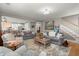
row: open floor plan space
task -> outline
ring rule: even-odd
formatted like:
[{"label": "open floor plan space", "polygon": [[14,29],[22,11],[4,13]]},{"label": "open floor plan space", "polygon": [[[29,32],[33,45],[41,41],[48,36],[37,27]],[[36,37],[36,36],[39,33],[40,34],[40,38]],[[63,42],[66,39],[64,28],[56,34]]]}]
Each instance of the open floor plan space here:
[{"label": "open floor plan space", "polygon": [[0,3],[0,56],[79,56],[79,3]]}]

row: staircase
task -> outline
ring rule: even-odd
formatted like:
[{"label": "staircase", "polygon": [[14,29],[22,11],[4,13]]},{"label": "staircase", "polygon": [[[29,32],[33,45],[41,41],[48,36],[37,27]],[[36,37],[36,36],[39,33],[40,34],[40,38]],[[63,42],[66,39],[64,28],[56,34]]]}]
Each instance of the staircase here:
[{"label": "staircase", "polygon": [[78,33],[79,29],[77,26],[76,26],[68,22],[63,20],[60,25],[61,30],[67,33],[73,37],[73,38],[78,39],[79,39],[79,31]]}]

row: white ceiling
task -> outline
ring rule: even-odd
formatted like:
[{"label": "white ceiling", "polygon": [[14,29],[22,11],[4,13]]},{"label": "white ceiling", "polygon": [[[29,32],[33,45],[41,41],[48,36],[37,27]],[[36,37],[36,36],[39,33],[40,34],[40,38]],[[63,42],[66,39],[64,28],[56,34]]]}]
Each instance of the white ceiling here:
[{"label": "white ceiling", "polygon": [[[79,14],[79,4],[77,3],[9,3],[11,4],[7,3],[4,3],[0,4],[0,15],[4,16],[8,16],[12,17],[25,19],[30,20],[53,20],[53,19],[62,17],[72,15]],[[44,15],[40,12],[40,8],[41,9],[46,7],[51,8],[52,11],[51,12],[49,15]]]}]

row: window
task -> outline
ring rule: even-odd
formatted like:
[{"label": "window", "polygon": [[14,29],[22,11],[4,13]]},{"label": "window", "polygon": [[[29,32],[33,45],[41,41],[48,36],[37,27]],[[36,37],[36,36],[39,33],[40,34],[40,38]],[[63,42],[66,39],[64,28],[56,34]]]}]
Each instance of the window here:
[{"label": "window", "polygon": [[18,24],[14,23],[13,22],[12,27],[14,30],[18,30]]}]

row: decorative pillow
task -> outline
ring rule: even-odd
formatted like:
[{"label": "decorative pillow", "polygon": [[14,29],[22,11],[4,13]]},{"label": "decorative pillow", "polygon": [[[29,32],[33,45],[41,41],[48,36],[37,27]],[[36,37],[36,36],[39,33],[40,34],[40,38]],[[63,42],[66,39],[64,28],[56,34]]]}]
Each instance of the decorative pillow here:
[{"label": "decorative pillow", "polygon": [[32,32],[32,34],[35,34],[35,32]]},{"label": "decorative pillow", "polygon": [[56,37],[59,39],[61,38],[59,37],[63,37],[61,36],[63,35],[58,33]]},{"label": "decorative pillow", "polygon": [[49,34],[50,37],[55,37],[55,32],[54,31],[50,31]]},{"label": "decorative pillow", "polygon": [[47,36],[47,33],[45,32],[42,34],[45,36]]}]

